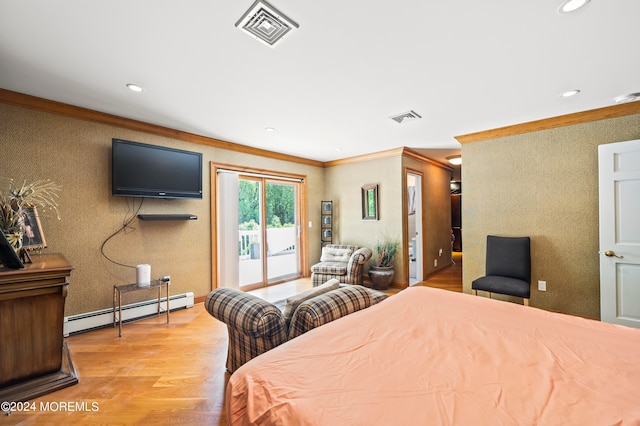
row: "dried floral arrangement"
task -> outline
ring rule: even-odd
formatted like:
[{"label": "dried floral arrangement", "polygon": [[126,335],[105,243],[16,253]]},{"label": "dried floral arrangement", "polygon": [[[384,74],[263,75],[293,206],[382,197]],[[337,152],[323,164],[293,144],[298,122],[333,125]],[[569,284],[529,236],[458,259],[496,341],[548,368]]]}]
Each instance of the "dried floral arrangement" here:
[{"label": "dried floral arrangement", "polygon": [[49,180],[39,180],[29,183],[23,180],[22,184],[16,184],[14,179],[2,178],[8,182],[7,186],[0,187],[0,228],[16,251],[20,249],[22,245],[22,238],[24,230],[23,215],[23,209],[35,207],[41,211],[52,210],[56,213],[56,217],[60,219],[57,202],[62,186]]}]

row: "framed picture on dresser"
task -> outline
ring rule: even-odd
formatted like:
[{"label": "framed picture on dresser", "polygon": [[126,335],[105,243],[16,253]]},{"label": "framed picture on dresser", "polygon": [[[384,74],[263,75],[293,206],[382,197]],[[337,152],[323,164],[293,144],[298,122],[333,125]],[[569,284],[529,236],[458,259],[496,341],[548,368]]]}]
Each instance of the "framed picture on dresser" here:
[{"label": "framed picture on dresser", "polygon": [[24,231],[22,243],[23,248],[29,250],[46,248],[46,241],[42,229],[38,213],[36,207],[24,208],[22,212],[23,218],[23,225]]}]

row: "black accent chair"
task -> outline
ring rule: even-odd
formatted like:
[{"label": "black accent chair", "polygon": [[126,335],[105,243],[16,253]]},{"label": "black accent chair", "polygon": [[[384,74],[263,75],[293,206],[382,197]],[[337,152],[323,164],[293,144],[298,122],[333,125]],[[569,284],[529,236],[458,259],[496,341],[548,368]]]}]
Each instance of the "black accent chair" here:
[{"label": "black accent chair", "polygon": [[472,294],[477,295],[477,290],[523,298],[524,305],[529,306],[531,275],[530,237],[504,237],[487,235],[486,262],[486,275],[472,282]]}]

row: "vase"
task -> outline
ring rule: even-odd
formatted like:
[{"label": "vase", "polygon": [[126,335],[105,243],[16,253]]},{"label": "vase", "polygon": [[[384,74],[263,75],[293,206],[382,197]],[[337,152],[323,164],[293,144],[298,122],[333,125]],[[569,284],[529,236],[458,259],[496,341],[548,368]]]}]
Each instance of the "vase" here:
[{"label": "vase", "polygon": [[11,246],[18,255],[21,251],[24,231],[23,209],[10,202],[3,202],[0,206],[0,232],[2,232]]},{"label": "vase", "polygon": [[23,245],[23,231],[6,231],[2,230],[1,232],[3,232],[10,245],[19,256]]},{"label": "vase", "polygon": [[394,275],[394,271],[393,267],[386,267],[370,266],[368,274],[370,279],[372,288],[378,290],[383,290],[387,289],[393,281]]}]

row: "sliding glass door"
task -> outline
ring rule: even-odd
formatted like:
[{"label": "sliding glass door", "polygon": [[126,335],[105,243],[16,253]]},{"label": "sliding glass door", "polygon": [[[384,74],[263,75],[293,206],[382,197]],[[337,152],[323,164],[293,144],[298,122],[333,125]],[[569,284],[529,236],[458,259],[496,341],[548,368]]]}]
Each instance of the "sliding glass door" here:
[{"label": "sliding glass door", "polygon": [[300,255],[298,189],[299,183],[271,178],[240,175],[238,185],[238,213],[239,253],[238,260],[239,286],[244,289],[256,288],[300,276]]},{"label": "sliding glass door", "polygon": [[263,235],[262,192],[262,181],[259,179],[252,179],[245,177],[240,177],[238,184],[238,221],[239,243],[238,269],[239,275],[239,286],[243,286],[261,284],[264,280],[264,271],[262,259]]},{"label": "sliding glass door", "polygon": [[299,248],[300,247],[298,234],[299,222],[297,215],[297,183],[268,180],[265,183],[266,233],[266,242],[267,252],[266,261],[267,278],[268,282],[280,281],[300,275]]}]

